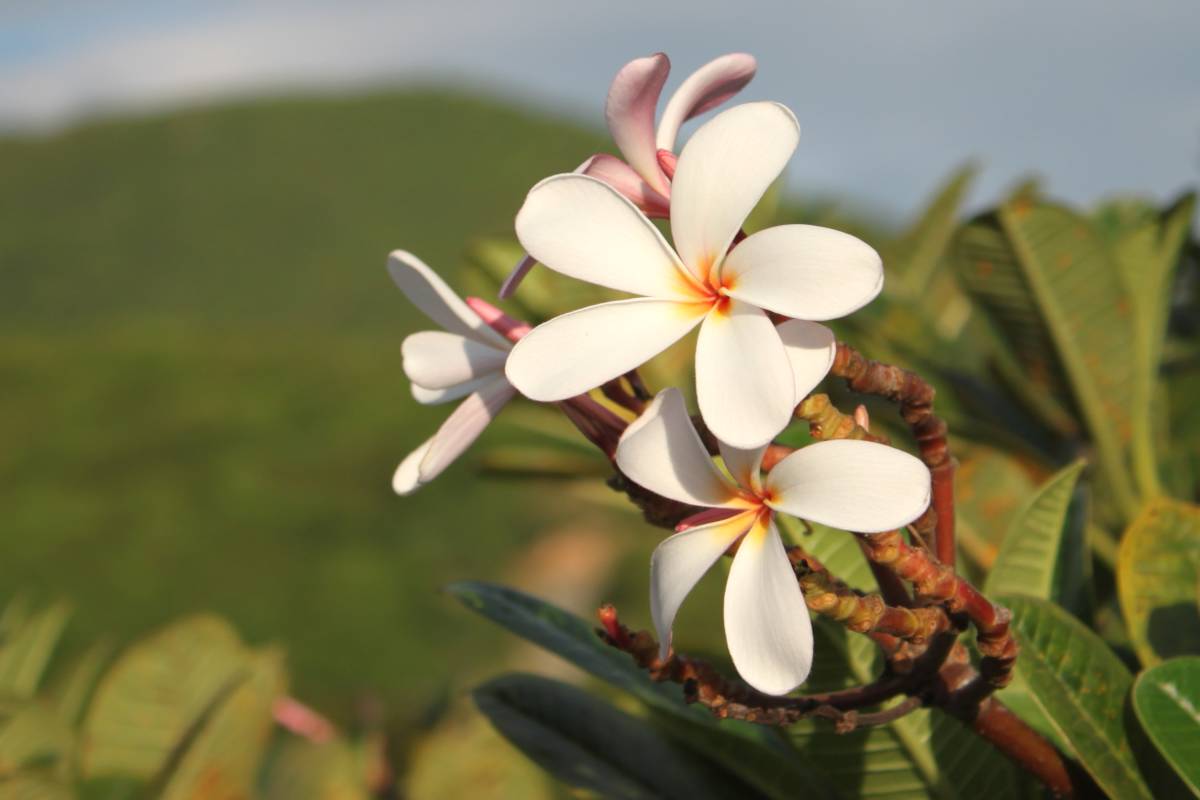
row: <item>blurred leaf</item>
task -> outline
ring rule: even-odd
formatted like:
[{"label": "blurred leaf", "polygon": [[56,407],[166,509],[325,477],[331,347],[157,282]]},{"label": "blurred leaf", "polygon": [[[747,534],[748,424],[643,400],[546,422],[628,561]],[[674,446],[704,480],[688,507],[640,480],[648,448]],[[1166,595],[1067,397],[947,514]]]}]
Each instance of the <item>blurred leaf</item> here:
[{"label": "blurred leaf", "polygon": [[83,777],[120,776],[148,779],[155,777],[198,720],[244,679],[248,665],[248,655],[233,629],[222,620],[211,615],[185,618],[127,649],[102,678],[83,724],[80,766]]},{"label": "blurred leaf", "polygon": [[1133,303],[1135,343],[1138,367],[1133,410],[1133,455],[1135,472],[1141,491],[1149,497],[1161,492],[1155,449],[1155,432],[1152,428],[1154,416],[1154,394],[1157,388],[1170,304],[1170,293],[1183,246],[1189,234],[1195,209],[1195,194],[1190,194],[1183,197],[1167,210],[1126,226],[1116,241],[1114,252]]},{"label": "blurred leaf", "polygon": [[[997,211],[977,218],[961,230],[956,243],[957,272],[966,289],[989,315],[1018,358],[1030,382],[1078,406],[1097,451],[1098,462],[1126,517],[1136,512],[1136,500],[1124,457],[1132,435],[1132,410],[1137,371],[1131,304],[1119,271],[1104,242],[1085,220],[1064,207],[1019,197],[1004,203]],[[1064,375],[1070,380],[1069,390],[1061,381]]]},{"label": "blurred leaf", "polygon": [[556,607],[509,588],[478,582],[460,582],[447,587],[463,604],[509,630],[558,655],[595,676],[627,692],[678,722],[671,730],[688,744],[749,782],[769,797],[784,798],[801,789],[816,797],[833,796],[833,791],[820,780],[770,728],[733,721],[717,722],[710,713],[697,706],[683,704],[680,686],[655,682],[633,662],[630,656],[604,644],[587,622]]},{"label": "blurred leaf", "polygon": [[1035,470],[1005,449],[964,443],[958,450],[959,466],[955,474],[956,516],[960,548],[980,578],[993,568],[1003,542],[1004,532],[1013,526],[1021,509],[1021,504],[1037,487],[1031,474]]},{"label": "blurred leaf", "polygon": [[645,722],[617,710],[577,688],[552,680],[531,675],[509,674],[489,681],[472,692],[476,703],[495,727],[525,754],[564,783],[614,798],[714,798],[759,796],[751,788],[659,734]]},{"label": "blurred leaf", "polygon": [[0,697],[30,698],[34,695],[61,636],[70,612],[65,604],[59,603],[27,617],[15,612],[8,620],[9,624],[0,624]]},{"label": "blurred leaf", "polygon": [[1184,657],[1170,660],[1145,670],[1136,678],[1133,688],[1133,706],[1139,722],[1160,753],[1196,795],[1200,797],[1200,657]]},{"label": "blurred leaf", "polygon": [[271,759],[264,783],[264,800],[371,800],[361,760],[353,748],[341,739],[316,743],[297,738],[289,738],[280,745],[279,750]]},{"label": "blurred leaf", "polygon": [[80,720],[101,672],[110,658],[112,648],[106,643],[101,642],[90,647],[70,665],[48,693],[61,717],[71,725],[77,724]]},{"label": "blurred leaf", "polygon": [[75,792],[66,783],[45,775],[34,773],[23,773],[0,782],[0,800],[73,800],[76,796]]},{"label": "blurred leaf", "polygon": [[1018,593],[1058,603],[1078,613],[1082,610],[1085,591],[1085,561],[1089,556],[1083,540],[1085,519],[1081,497],[1076,497],[1076,486],[1087,461],[1079,460],[1058,472],[1039,488],[1009,528],[984,588],[986,594]]},{"label": "blurred leaf", "polygon": [[[888,725],[861,729],[845,735],[835,735],[830,723],[815,719],[801,721],[787,730],[792,739],[805,755],[822,769],[847,796],[866,798],[963,798],[967,800],[1021,797],[1024,793],[1024,779],[1012,764],[962,723],[937,709],[921,709]],[[850,633],[839,625],[821,617],[814,620],[814,668],[803,689],[807,692],[834,691],[873,681],[882,673],[883,663],[876,646],[868,637]],[[868,565],[852,535],[819,527],[814,534],[800,540],[803,547],[819,559],[829,570],[860,590],[876,589]]]},{"label": "blurred leaf", "polygon": [[1132,680],[1128,670],[1097,635],[1060,607],[1044,600],[1016,595],[1008,595],[997,598],[1013,612],[1013,627],[1022,649],[1016,667],[1038,706],[1062,739],[1068,742],[1080,762],[1101,788],[1114,797],[1151,799],[1151,794],[1140,774],[1123,722],[1123,711]]},{"label": "blurred leaf", "polygon": [[49,707],[38,701],[9,701],[0,707],[0,787],[18,772],[31,767],[53,770],[61,778],[67,777],[74,745],[74,735],[66,723]]},{"label": "blurred leaf", "polygon": [[1200,507],[1160,497],[1147,504],[1125,532],[1118,555],[1117,578],[1120,601],[1134,647],[1144,665],[1151,666],[1163,659],[1178,655],[1200,653],[1200,614],[1197,610],[1197,583],[1200,578]]},{"label": "blurred leaf", "polygon": [[190,733],[181,756],[167,775],[161,792],[156,795],[161,800],[188,800],[193,797],[208,800],[239,800],[250,797],[273,724],[273,706],[286,689],[282,654],[268,650],[250,657],[243,679],[203,720],[201,728]]},{"label": "blurred leaf", "polygon": [[926,293],[956,229],[958,211],[977,171],[975,165],[969,164],[958,169],[947,179],[921,214],[917,222],[892,245],[885,250],[886,264],[899,273],[897,286],[906,296],[919,297]]}]

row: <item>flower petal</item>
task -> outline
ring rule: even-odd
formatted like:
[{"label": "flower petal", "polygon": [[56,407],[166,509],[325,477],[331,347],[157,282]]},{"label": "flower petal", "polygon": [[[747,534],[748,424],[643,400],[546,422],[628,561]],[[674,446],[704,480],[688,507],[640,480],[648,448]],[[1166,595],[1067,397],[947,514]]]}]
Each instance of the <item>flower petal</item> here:
[{"label": "flower petal", "polygon": [[665,218],[669,216],[669,200],[649,185],[632,167],[614,156],[607,154],[598,154],[591,159],[582,173],[599,179],[615,189],[632,202],[649,217]]},{"label": "flower petal", "polygon": [[757,511],[746,511],[731,517],[672,535],[659,544],[651,557],[650,602],[652,617],[660,644],[659,657],[665,659],[670,650],[673,623],[682,602],[702,577],[729,547],[753,525]]},{"label": "flower petal", "polygon": [[490,374],[499,374],[509,355],[508,351],[496,348],[458,334],[441,331],[422,331],[406,337],[402,345],[403,367],[410,380],[428,389],[445,389]]},{"label": "flower petal", "polygon": [[419,473],[419,467],[421,462],[427,454],[434,441],[435,435],[423,443],[406,457],[398,467],[393,476],[392,483],[393,491],[401,496],[410,494],[423,485]]},{"label": "flower petal", "polygon": [[739,496],[738,491],[720,472],[704,447],[692,423],[681,395],[676,388],[661,391],[639,418],[626,429],[619,442],[615,458],[617,466],[631,480],[657,494],[686,504],[704,507],[749,507],[750,503]]},{"label": "flower petal", "polygon": [[722,441],[718,441],[720,453],[727,469],[739,484],[744,488],[756,493],[761,489],[761,480],[760,473],[762,462],[766,449],[766,445],[751,449],[742,449],[734,447]]},{"label": "flower petal", "polygon": [[775,326],[790,359],[795,386],[795,401],[798,405],[825,377],[831,368],[837,352],[836,338],[829,328],[818,323],[792,319]]},{"label": "flower petal", "polygon": [[514,293],[530,270],[537,264],[536,260],[527,254],[523,254],[521,258],[504,281],[499,289],[498,296],[502,299],[506,299]]},{"label": "flower petal", "polygon": [[830,440],[811,444],[786,457],[767,476],[766,484],[776,497],[769,504],[778,511],[847,531],[874,533],[899,528],[913,521],[925,511],[930,501],[930,473],[922,462],[904,451],[878,443],[854,440]]},{"label": "flower petal", "polygon": [[737,245],[725,260],[721,275],[730,295],[786,316],[817,321],[839,318],[864,306],[878,295],[883,285],[882,262],[877,252],[864,242],[846,233],[823,227],[797,224],[772,227],[751,235]]},{"label": "flower petal", "polygon": [[468,396],[445,421],[431,441],[428,450],[419,465],[419,479],[421,483],[427,483],[436,477],[473,443],[505,404],[515,396],[515,391],[508,381],[500,377]]},{"label": "flower petal", "polygon": [[605,114],[608,126],[615,142],[629,164],[652,187],[665,195],[667,189],[666,181],[657,164],[655,141],[655,114],[660,95],[670,69],[670,61],[664,53],[657,53],[651,56],[636,59],[623,66],[613,80],[606,101]]},{"label": "flower petal", "polygon": [[497,377],[495,373],[490,373],[477,378],[442,389],[431,389],[412,382],[410,386],[412,395],[417,402],[426,405],[436,405],[460,399],[476,391],[493,380]]},{"label": "flower petal", "polygon": [[812,627],[806,604],[776,528],[768,515],[764,515],[741,541],[729,573],[724,600],[724,623],[728,649],[739,675],[754,688],[771,695],[785,695],[805,680],[811,669],[813,649]]},{"label": "flower petal", "polygon": [[748,84],[755,75],[757,63],[753,56],[742,53],[732,53],[718,57],[693,72],[678,88],[667,103],[658,125],[656,137],[656,145],[658,149],[673,151],[680,126],[686,121],[725,102]]},{"label": "flower petal", "polygon": [[715,309],[708,314],[701,328],[696,349],[696,383],[698,403],[705,422],[717,439],[739,448],[752,449],[766,444],[788,425],[794,406],[794,386],[789,358],[777,332],[764,311],[733,299],[725,310]]},{"label": "flower petal", "polygon": [[506,364],[506,374],[514,386],[530,399],[545,402],[557,401],[586,392],[637,367],[681,338],[700,322],[707,308],[699,304],[649,298],[635,298],[596,305],[567,313],[542,324],[526,335],[516,344]]},{"label": "flower petal", "polygon": [[699,128],[688,141],[679,157],[671,188],[671,228],[676,248],[684,264],[704,282],[711,270],[719,268],[720,263],[743,222],[792,155],[799,140],[799,126],[790,110],[776,103],[759,102],[740,105],[722,112]]},{"label": "flower petal", "polygon": [[407,251],[395,250],[388,257],[388,271],[394,282],[415,306],[439,326],[447,331],[463,335],[483,343],[506,349],[510,346],[504,338],[488,327],[454,292],[435,272],[417,257]]},{"label": "flower petal", "polygon": [[599,179],[574,173],[549,177],[531,189],[516,219],[516,234],[530,256],[558,272],[605,287],[646,296],[679,299],[695,299],[697,290],[674,252],[651,222],[624,196]]}]

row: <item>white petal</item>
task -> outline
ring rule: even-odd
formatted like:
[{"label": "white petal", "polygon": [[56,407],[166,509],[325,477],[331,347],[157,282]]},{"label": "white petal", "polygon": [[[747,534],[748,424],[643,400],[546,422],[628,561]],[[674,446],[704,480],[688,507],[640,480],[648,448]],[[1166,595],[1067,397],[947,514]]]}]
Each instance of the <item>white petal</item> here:
[{"label": "white petal", "polygon": [[836,356],[836,338],[830,329],[818,323],[792,319],[775,326],[790,359],[795,385],[795,402],[799,403],[827,376]]},{"label": "white petal", "polygon": [[606,101],[605,116],[613,139],[628,162],[653,188],[664,194],[668,190],[665,178],[657,164],[654,125],[655,114],[660,95],[670,69],[670,62],[665,54],[657,53],[651,56],[636,59],[626,64],[613,79]]},{"label": "white petal", "polygon": [[800,518],[848,531],[874,533],[899,528],[913,521],[925,511],[930,501],[930,474],[923,462],[903,451],[878,443],[853,440],[830,440],[811,444],[786,457],[768,473],[766,484],[775,497],[769,504],[774,508]]},{"label": "white petal", "polygon": [[811,668],[813,648],[812,629],[807,607],[775,526],[759,522],[742,540],[729,573],[724,600],[724,621],[727,645],[737,671],[744,680],[759,691],[774,695],[786,694],[805,680]]},{"label": "white petal", "polygon": [[739,497],[737,490],[720,472],[704,447],[692,423],[681,395],[676,388],[661,391],[639,418],[628,427],[620,439],[615,457],[617,465],[625,475],[638,484],[664,497],[692,505],[707,507],[748,507],[748,502]]},{"label": "white petal", "polygon": [[454,385],[444,389],[431,389],[412,382],[410,386],[412,395],[416,401],[424,405],[435,405],[449,402],[460,399],[479,390],[480,388],[496,379],[497,375],[493,372],[475,379]]},{"label": "white petal", "polygon": [[406,457],[398,467],[393,476],[392,487],[395,492],[400,495],[406,495],[410,494],[423,485],[419,473],[419,465],[428,452],[436,435],[423,443]]},{"label": "white petal", "polygon": [[676,248],[685,265],[702,280],[720,263],[744,220],[786,164],[798,143],[799,127],[794,116],[786,107],[775,103],[761,102],[740,105],[720,113],[697,130],[680,153],[671,189],[671,227]]},{"label": "white petal", "polygon": [[734,299],[725,310],[714,309],[706,318],[701,328],[696,348],[696,382],[698,403],[705,422],[718,439],[739,448],[752,449],[766,444],[787,426],[794,408],[794,384],[789,359],[777,332],[764,311]]},{"label": "white petal", "polygon": [[674,150],[679,128],[683,122],[723,103],[746,86],[755,75],[756,61],[753,56],[742,53],[733,53],[721,56],[699,68],[686,79],[673,94],[664,110],[657,129],[656,140],[657,149]]},{"label": "white petal", "polygon": [[463,451],[473,443],[505,404],[515,395],[515,389],[501,376],[466,398],[445,421],[431,441],[427,452],[419,464],[419,479],[422,484],[432,480],[456,459]]},{"label": "white petal", "polygon": [[508,349],[510,343],[486,325],[454,292],[434,271],[413,254],[397,249],[388,256],[388,271],[394,282],[412,303],[443,329],[466,336],[502,349]]},{"label": "white petal", "polygon": [[671,645],[671,630],[679,608],[687,595],[708,570],[735,541],[751,527],[758,512],[748,511],[717,522],[693,528],[671,536],[658,545],[651,558],[650,602],[652,616],[660,644],[659,657],[666,658]]},{"label": "white petal", "polygon": [[809,320],[827,320],[841,317],[864,306],[878,295],[883,285],[882,263],[877,251],[855,237],[832,229],[808,225],[783,225],[763,230],[748,237],[730,252],[722,268],[721,279],[730,295],[786,316]]},{"label": "white petal", "polygon": [[532,257],[558,272],[605,287],[640,295],[665,298],[695,299],[696,291],[674,252],[651,222],[622,194],[597,178],[575,174],[563,174],[545,179],[531,189],[516,219],[516,233],[521,243]]},{"label": "white petal", "polygon": [[423,331],[407,336],[402,345],[404,371],[410,380],[428,389],[445,389],[490,374],[499,374],[509,354],[506,350],[497,349],[461,335],[442,331]]},{"label": "white petal", "polygon": [[757,493],[761,487],[761,480],[760,473],[762,461],[766,450],[766,445],[757,448],[747,449],[736,448],[722,441],[718,441],[719,447],[722,458],[729,472],[742,487]]},{"label": "white petal", "polygon": [[513,385],[530,399],[545,402],[557,401],[586,392],[637,367],[681,338],[699,323],[705,312],[704,306],[667,300],[639,298],[601,304],[573,311],[546,322],[524,336],[515,346],[506,364],[506,372]]}]

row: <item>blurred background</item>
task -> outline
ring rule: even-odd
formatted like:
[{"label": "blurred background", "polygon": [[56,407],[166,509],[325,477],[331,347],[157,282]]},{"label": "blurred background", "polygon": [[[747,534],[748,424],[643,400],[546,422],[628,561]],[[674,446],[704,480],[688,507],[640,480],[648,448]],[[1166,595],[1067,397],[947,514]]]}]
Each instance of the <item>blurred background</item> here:
[{"label": "blurred background", "polygon": [[[602,119],[610,77],[629,59],[663,49],[675,65],[667,92],[700,63],[732,50],[755,54],[760,72],[741,98],[780,100],[798,113],[804,136],[784,185],[785,206],[823,209],[871,239],[903,228],[950,172],[972,161],[979,170],[964,207],[981,208],[1030,173],[1054,196],[1084,207],[1129,190],[1165,203],[1200,174],[1200,6],[1191,2],[1089,4],[681,3],[435,2],[112,2],[6,3],[0,11],[0,603],[16,595],[73,604],[65,650],[104,638],[120,645],[184,614],[208,609],[228,618],[249,642],[276,642],[286,651],[292,693],[344,727],[386,729],[391,761],[412,796],[455,796],[432,785],[465,747],[497,755],[486,781],[519,773],[524,763],[457,709],[463,688],[499,667],[536,658],[438,591],[457,578],[498,579],[583,613],[610,598],[645,625],[645,564],[658,534],[608,500],[599,477],[586,487],[512,477],[513,443],[548,422],[518,410],[438,481],[406,499],[390,493],[391,470],[448,412],[412,402],[400,365],[400,340],[427,323],[391,284],[383,267],[389,249],[411,249],[460,287],[494,293],[483,276],[512,256],[503,246],[527,188],[611,146]],[[691,613],[697,621],[718,601],[719,579]],[[579,462],[603,475],[603,461],[580,451]]]}]

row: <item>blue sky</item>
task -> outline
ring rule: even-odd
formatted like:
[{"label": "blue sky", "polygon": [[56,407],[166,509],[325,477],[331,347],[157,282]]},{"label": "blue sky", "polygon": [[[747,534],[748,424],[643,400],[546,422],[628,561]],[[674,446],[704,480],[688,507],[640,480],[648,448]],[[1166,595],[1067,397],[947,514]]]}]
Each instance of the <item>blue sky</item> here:
[{"label": "blue sky", "polygon": [[985,169],[973,201],[985,203],[1030,170],[1043,176],[1050,193],[1083,204],[1116,192],[1141,189],[1163,199],[1200,179],[1200,5],[1194,0],[1010,3],[914,2],[609,2],[588,4],[559,0],[410,0],[406,2],[156,2],[113,0],[88,3],[44,2],[0,6],[0,128],[50,130],[95,113],[141,112],[219,97],[273,91],[337,91],[370,85],[449,81],[480,92],[493,92],[598,126],[611,74],[629,58],[663,49],[675,63],[674,84],[692,68],[720,53],[741,49],[758,56],[761,71],[744,97],[777,99],[795,109],[804,132],[788,178],[794,192],[833,193],[896,216],[910,211],[949,169],[973,157]]}]

